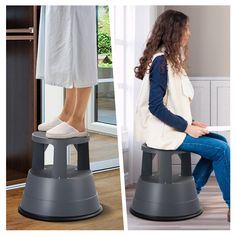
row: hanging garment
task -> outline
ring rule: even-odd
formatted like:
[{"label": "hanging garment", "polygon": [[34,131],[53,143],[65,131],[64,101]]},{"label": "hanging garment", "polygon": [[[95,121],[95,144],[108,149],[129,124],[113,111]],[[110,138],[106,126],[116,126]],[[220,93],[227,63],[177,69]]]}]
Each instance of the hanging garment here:
[{"label": "hanging garment", "polygon": [[[136,108],[135,117],[134,123],[135,123],[134,129],[136,138],[139,141],[144,142],[150,147],[159,149],[170,150],[174,150],[178,148],[182,143],[185,137],[186,137],[186,133],[178,131],[160,120],[149,111],[149,98],[150,86],[149,73],[146,73],[143,79],[141,89]],[[190,81],[186,74],[184,70],[182,70],[182,73],[176,74],[174,72],[167,60],[168,78],[166,95],[163,98],[163,102],[167,109],[173,113],[182,117],[190,124],[192,123],[192,119],[190,103],[194,95],[194,91]],[[164,55],[163,51],[153,55],[152,61],[158,56]]]},{"label": "hanging garment", "polygon": [[39,34],[36,74],[36,79],[45,79],[45,83],[67,88],[78,87],[89,87],[97,84],[98,80],[97,71],[97,47],[96,24],[96,6],[42,6],[41,8]]}]

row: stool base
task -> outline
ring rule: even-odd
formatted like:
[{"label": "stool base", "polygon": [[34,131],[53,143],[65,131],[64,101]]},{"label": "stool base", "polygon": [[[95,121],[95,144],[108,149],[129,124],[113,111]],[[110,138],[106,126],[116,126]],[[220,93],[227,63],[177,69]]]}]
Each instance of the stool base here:
[{"label": "stool base", "polygon": [[131,213],[135,216],[141,218],[154,221],[180,221],[190,219],[198,216],[202,214],[203,212],[202,208],[201,210],[200,208],[199,212],[197,212],[194,214],[184,216],[174,217],[164,217],[154,216],[144,215],[139,213],[135,211],[131,208],[130,209],[130,213]]},{"label": "stool base", "polygon": [[171,221],[184,220],[195,217],[201,214],[203,211],[200,207],[200,205],[196,190],[194,181],[192,176],[182,177],[184,176],[172,176],[172,184],[160,184],[158,176],[151,176],[147,177],[140,177],[137,185],[135,195],[130,211],[135,216],[151,220],[164,221]]},{"label": "stool base", "polygon": [[92,172],[89,170],[79,171],[74,167],[67,167],[67,178],[52,178],[52,166],[46,166],[45,169],[36,171],[31,169],[28,173],[26,186],[23,195],[22,202],[18,209],[19,213],[27,217],[48,221],[71,221],[84,219],[96,216],[101,213],[103,209],[99,202],[93,179]]},{"label": "stool base", "polygon": [[54,222],[60,222],[73,221],[82,220],[94,217],[100,214],[103,210],[102,206],[100,206],[100,209],[98,211],[88,215],[69,217],[52,217],[33,214],[23,210],[20,206],[18,209],[18,212],[22,215],[26,217],[38,220]]}]

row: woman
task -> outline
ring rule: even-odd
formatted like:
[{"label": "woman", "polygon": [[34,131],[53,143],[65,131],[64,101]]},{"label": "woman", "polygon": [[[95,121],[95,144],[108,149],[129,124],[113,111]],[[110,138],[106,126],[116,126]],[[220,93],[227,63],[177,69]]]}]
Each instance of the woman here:
[{"label": "woman", "polygon": [[207,132],[207,124],[197,121],[192,120],[190,104],[194,94],[193,88],[186,74],[185,70],[187,66],[188,41],[191,34],[189,27],[189,20],[187,16],[179,11],[167,10],[157,18],[143,54],[139,61],[140,65],[135,68],[135,76],[143,81],[142,87],[136,113],[135,126],[136,135],[139,140],[145,142],[150,147],[169,150],[179,150],[191,152],[199,154],[201,158],[194,169],[193,174],[195,181],[198,194],[206,183],[213,170],[214,170],[217,181],[222,192],[223,198],[228,207],[227,219],[230,221],[230,148],[226,140],[223,136],[213,133]]},{"label": "woman", "polygon": [[84,115],[87,107],[87,103],[90,95],[92,86],[97,84],[97,61],[96,26],[96,6],[42,6],[40,18],[39,41],[37,63],[36,78],[40,79],[44,79],[46,84],[62,87],[66,89],[66,94],[64,106],[61,113],[52,120],[39,125],[38,128],[41,131],[46,131],[47,138],[67,138],[78,137],[87,135],[84,122]]}]

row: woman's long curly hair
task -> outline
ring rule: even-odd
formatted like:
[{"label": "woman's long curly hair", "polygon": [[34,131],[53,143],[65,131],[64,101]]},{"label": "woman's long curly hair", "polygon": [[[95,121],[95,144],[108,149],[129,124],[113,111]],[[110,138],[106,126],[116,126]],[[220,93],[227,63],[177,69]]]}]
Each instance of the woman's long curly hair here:
[{"label": "woman's long curly hair", "polygon": [[187,24],[189,20],[188,16],[178,11],[171,10],[167,10],[159,16],[156,21],[153,28],[150,36],[146,44],[146,47],[143,53],[143,55],[139,60],[140,65],[135,67],[134,71],[137,78],[142,80],[147,70],[149,70],[149,65],[151,62],[153,55],[157,52],[163,47],[165,48],[164,53],[166,59],[169,62],[175,73],[179,73],[183,67],[185,70],[187,67],[187,57],[188,49],[187,45],[182,47],[181,42],[182,42],[182,38],[186,30]]}]

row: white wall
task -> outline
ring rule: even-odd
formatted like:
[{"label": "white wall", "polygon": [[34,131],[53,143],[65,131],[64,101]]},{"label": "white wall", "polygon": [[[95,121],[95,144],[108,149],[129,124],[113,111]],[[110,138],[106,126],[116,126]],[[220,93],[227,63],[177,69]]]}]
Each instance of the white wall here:
[{"label": "white wall", "polygon": [[180,11],[184,13],[189,16],[190,22],[190,29],[192,34],[190,39],[189,46],[189,64],[190,68],[189,73],[188,71],[189,76],[194,76],[203,77],[201,76],[210,77],[216,76],[219,77],[228,77],[230,74],[230,7],[228,6],[168,6],[164,9],[171,9]]}]

